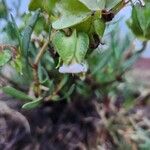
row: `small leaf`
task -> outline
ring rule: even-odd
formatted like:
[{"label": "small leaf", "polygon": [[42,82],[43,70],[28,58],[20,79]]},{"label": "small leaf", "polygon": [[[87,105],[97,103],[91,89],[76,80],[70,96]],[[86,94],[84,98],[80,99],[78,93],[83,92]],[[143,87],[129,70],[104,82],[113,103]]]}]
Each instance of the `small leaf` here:
[{"label": "small leaf", "polygon": [[40,10],[37,10],[34,15],[30,18],[29,22],[26,28],[24,29],[22,39],[22,50],[25,58],[29,57],[28,56],[28,50],[29,48],[31,35],[33,31],[35,25],[38,19],[40,12]]},{"label": "small leaf", "polygon": [[100,36],[98,37],[102,37],[104,33],[106,25],[104,21],[100,19],[96,19],[94,22],[94,24],[95,32]]},{"label": "small leaf", "polygon": [[75,0],[67,1],[69,0],[61,0],[59,7],[59,11],[61,15],[60,15],[59,19],[52,23],[53,28],[58,29],[62,29],[73,26],[74,25],[78,24],[84,21],[89,18],[92,13],[90,10],[81,3],[79,1]]},{"label": "small leaf", "polygon": [[18,90],[12,87],[7,86],[2,88],[3,92],[9,95],[18,99],[18,100],[31,101],[34,99],[30,97],[26,94],[25,93]]},{"label": "small leaf", "polygon": [[127,24],[128,24],[129,27],[136,36],[140,38],[143,37],[143,31],[140,25],[137,14],[137,10],[134,6],[132,9],[132,20],[128,20]]},{"label": "small leaf", "polygon": [[45,68],[40,64],[38,67],[38,73],[39,79],[41,84],[43,84],[50,79],[49,78],[49,77],[47,72]]},{"label": "small leaf", "polygon": [[7,62],[8,64],[8,62],[11,58],[12,57],[10,51],[8,50],[3,50],[5,51],[0,51],[0,67],[6,64]]},{"label": "small leaf", "polygon": [[75,56],[78,63],[82,63],[84,59],[88,49],[89,45],[89,38],[87,34],[83,32],[79,32],[78,35],[76,45]]},{"label": "small leaf", "polygon": [[6,4],[4,0],[0,0],[0,18],[7,18],[8,13]]},{"label": "small leaf", "polygon": [[33,109],[41,105],[42,103],[42,98],[40,98],[35,100],[31,102],[29,102],[27,103],[22,106],[23,109],[27,109],[28,110]]},{"label": "small leaf", "polygon": [[11,61],[12,68],[13,66],[19,74],[20,73],[22,76],[23,72],[23,67],[22,60],[19,54],[17,57],[16,55],[16,58]]},{"label": "small leaf", "polygon": [[13,29],[13,33],[14,32],[16,37],[17,37],[19,44],[20,47],[22,47],[22,44],[21,35],[18,28],[14,18],[12,14],[11,17]]}]

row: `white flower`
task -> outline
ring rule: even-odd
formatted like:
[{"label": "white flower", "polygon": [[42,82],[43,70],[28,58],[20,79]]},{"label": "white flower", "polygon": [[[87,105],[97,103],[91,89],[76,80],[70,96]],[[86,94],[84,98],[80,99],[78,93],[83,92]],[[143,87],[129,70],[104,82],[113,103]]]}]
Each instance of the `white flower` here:
[{"label": "white flower", "polygon": [[87,64],[83,64],[75,63],[74,64],[66,65],[63,64],[59,69],[59,72],[62,73],[78,73],[87,72],[88,68]]}]

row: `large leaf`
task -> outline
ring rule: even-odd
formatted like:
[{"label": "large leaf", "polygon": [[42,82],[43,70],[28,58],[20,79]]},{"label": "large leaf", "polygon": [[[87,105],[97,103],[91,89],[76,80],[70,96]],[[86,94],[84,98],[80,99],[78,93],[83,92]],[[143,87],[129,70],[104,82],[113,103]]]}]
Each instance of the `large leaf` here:
[{"label": "large leaf", "polygon": [[91,10],[101,10],[107,8],[107,9],[111,9],[117,5],[118,3],[122,1],[123,0],[78,0],[81,2],[88,8]]},{"label": "large leaf", "polygon": [[30,4],[29,5],[29,10],[32,11],[36,10],[36,9],[40,8],[45,11],[49,13],[51,13],[51,12],[53,9],[57,1],[58,0],[31,0]]},{"label": "large leaf", "polygon": [[72,62],[70,61],[78,61],[76,62],[81,63],[83,60],[85,56],[89,46],[89,39],[87,34],[82,32],[77,33],[75,29],[74,31],[70,37],[68,37],[62,32],[57,32],[53,39],[53,43],[56,50],[60,56],[63,61],[64,64],[68,64]]},{"label": "large leaf", "polygon": [[105,0],[78,0],[81,2],[87,7],[91,10],[100,10],[105,8],[105,2],[106,4]]},{"label": "large leaf", "polygon": [[6,64],[11,58],[11,54],[9,50],[3,50],[5,51],[0,51],[0,67]]},{"label": "large leaf", "polygon": [[66,36],[65,33],[61,32],[57,32],[53,39],[53,43],[56,50],[60,56],[64,63],[65,64],[69,64],[71,61],[74,55],[74,53],[76,45],[76,31],[74,31],[72,35],[69,37]]},{"label": "large leaf", "polygon": [[88,9],[88,8],[78,1],[76,0],[61,0],[61,2],[59,6],[59,11],[61,15],[60,16],[56,21],[52,23],[53,28],[58,29],[62,29],[73,26],[74,25],[78,24],[84,21],[89,18],[92,12]]}]

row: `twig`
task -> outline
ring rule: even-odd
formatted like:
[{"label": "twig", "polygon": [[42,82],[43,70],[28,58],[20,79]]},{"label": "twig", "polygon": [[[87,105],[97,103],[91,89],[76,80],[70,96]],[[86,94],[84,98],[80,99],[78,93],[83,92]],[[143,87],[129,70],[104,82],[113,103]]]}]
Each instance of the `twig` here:
[{"label": "twig", "polygon": [[35,96],[37,97],[41,94],[40,83],[38,76],[38,65],[42,57],[45,52],[48,45],[49,41],[46,41],[45,43],[38,53],[35,59],[33,66],[33,71],[34,85]]},{"label": "twig", "polygon": [[141,49],[138,50],[137,53],[140,54],[146,49],[148,41],[147,43],[147,41],[143,41]]},{"label": "twig", "polygon": [[56,88],[51,95],[47,96],[45,99],[45,101],[48,101],[52,99],[53,97],[53,96],[57,95],[57,94],[62,88],[62,82],[60,82],[56,87]]}]

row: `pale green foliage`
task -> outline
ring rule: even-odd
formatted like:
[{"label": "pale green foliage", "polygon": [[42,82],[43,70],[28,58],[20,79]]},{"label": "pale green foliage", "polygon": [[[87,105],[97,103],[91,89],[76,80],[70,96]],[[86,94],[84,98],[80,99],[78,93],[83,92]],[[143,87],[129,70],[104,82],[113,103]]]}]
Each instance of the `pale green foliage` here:
[{"label": "pale green foliage", "polygon": [[30,9],[32,11],[37,9],[40,8],[45,11],[49,13],[52,13],[50,12],[54,9],[53,8],[55,5],[57,1],[58,0],[31,0],[29,7],[29,11]]},{"label": "pale green foliage", "polygon": [[79,1],[75,0],[67,1],[69,0],[62,0],[58,5],[59,8],[58,9],[60,13],[60,16],[58,16],[58,20],[57,20],[52,24],[53,28],[57,29],[61,29],[69,27],[80,23],[87,19],[91,14],[91,11],[81,3]]},{"label": "pale green foliage", "polygon": [[53,39],[53,43],[56,49],[56,50],[60,56],[63,61],[64,64],[68,64],[74,61],[81,63],[84,59],[86,53],[88,49],[89,43],[89,39],[87,34],[85,33],[80,32],[78,33],[75,31],[74,31],[71,36],[67,37],[64,32],[57,32],[54,37]]},{"label": "pale green foliage", "polygon": [[134,6],[132,10],[132,17],[128,22],[128,24],[131,29],[135,35],[143,40],[149,40],[150,38],[150,16],[149,18],[150,14],[150,2],[147,2],[145,6],[142,7],[139,5]]}]

